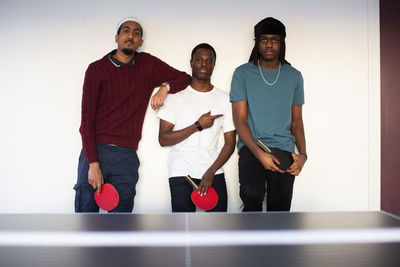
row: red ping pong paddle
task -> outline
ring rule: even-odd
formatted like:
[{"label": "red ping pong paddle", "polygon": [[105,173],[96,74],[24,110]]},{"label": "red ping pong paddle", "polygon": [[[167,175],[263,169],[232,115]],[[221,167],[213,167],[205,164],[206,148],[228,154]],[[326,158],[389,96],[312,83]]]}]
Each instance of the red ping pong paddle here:
[{"label": "red ping pong paddle", "polygon": [[199,194],[198,189],[198,185],[193,181],[189,175],[185,176],[195,189],[191,194],[191,198],[194,204],[201,209],[206,210],[210,210],[214,208],[217,205],[218,201],[218,195],[213,187],[209,187],[207,191],[204,195]]},{"label": "red ping pong paddle", "polygon": [[116,189],[111,184],[107,183],[102,186],[99,194],[95,191],[94,196],[95,201],[100,208],[106,211],[110,211],[114,209],[118,205],[119,201],[119,195]]}]

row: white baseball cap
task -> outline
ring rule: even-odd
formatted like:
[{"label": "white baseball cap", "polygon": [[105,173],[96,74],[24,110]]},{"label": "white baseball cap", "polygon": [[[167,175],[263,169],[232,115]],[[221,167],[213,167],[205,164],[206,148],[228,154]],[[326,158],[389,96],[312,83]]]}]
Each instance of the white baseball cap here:
[{"label": "white baseball cap", "polygon": [[131,21],[136,22],[142,27],[142,31],[143,31],[142,22],[141,24],[140,20],[134,17],[130,16],[130,17],[125,18],[121,20],[118,24],[116,28],[116,32],[118,32],[118,30],[121,26],[124,23],[128,21]]}]

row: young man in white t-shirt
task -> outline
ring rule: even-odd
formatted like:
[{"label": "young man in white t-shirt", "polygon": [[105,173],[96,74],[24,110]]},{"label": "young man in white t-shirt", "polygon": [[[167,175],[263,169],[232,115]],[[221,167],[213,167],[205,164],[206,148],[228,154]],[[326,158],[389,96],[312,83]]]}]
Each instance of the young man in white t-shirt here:
[{"label": "young man in white t-shirt", "polygon": [[[216,55],[214,48],[208,44],[203,43],[196,46],[192,52],[190,63],[192,70],[192,82],[185,90],[173,95],[167,95],[164,105],[157,114],[160,119],[159,140],[161,146],[172,146],[168,159],[172,212],[194,212],[196,208],[191,199],[192,186],[184,177],[189,174],[195,182],[199,183],[199,194],[206,194],[208,188],[212,186],[218,194],[218,202],[215,208],[209,211],[227,211],[227,190],[222,167],[234,151],[236,140],[229,94],[213,86],[210,80],[215,65]],[[224,144],[221,150],[217,147],[221,128],[224,133]]]}]

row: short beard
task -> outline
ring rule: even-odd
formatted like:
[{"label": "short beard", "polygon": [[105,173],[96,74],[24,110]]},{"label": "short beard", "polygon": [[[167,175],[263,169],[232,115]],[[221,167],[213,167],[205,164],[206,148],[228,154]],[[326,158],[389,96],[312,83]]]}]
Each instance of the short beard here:
[{"label": "short beard", "polygon": [[128,56],[133,54],[134,52],[134,50],[126,48],[123,48],[122,51],[125,55],[129,55]]}]

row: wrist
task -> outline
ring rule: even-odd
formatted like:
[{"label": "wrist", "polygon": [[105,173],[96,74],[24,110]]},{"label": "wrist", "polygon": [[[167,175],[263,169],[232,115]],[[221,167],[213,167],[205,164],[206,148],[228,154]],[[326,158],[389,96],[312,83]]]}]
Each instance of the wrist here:
[{"label": "wrist", "polygon": [[299,155],[301,155],[305,157],[306,160],[308,158],[307,153],[303,152],[300,152]]},{"label": "wrist", "polygon": [[208,173],[214,177],[214,176],[218,169],[217,169],[213,165],[211,166],[207,169],[206,173]]},{"label": "wrist", "polygon": [[202,131],[203,129],[199,122],[200,121],[197,121],[194,123],[196,127],[198,130],[198,131]]},{"label": "wrist", "polygon": [[160,87],[160,89],[163,88],[167,90],[168,93],[170,89],[169,83],[167,82],[163,82]]},{"label": "wrist", "polygon": [[209,169],[203,174],[202,179],[205,178],[211,182],[212,183],[214,179],[215,173],[217,171],[214,171],[210,169]]},{"label": "wrist", "polygon": [[92,168],[99,168],[99,162],[93,162],[89,164],[89,167]]},{"label": "wrist", "polygon": [[266,152],[259,147],[257,147],[255,152],[253,152],[253,155],[259,160],[264,156]]}]

